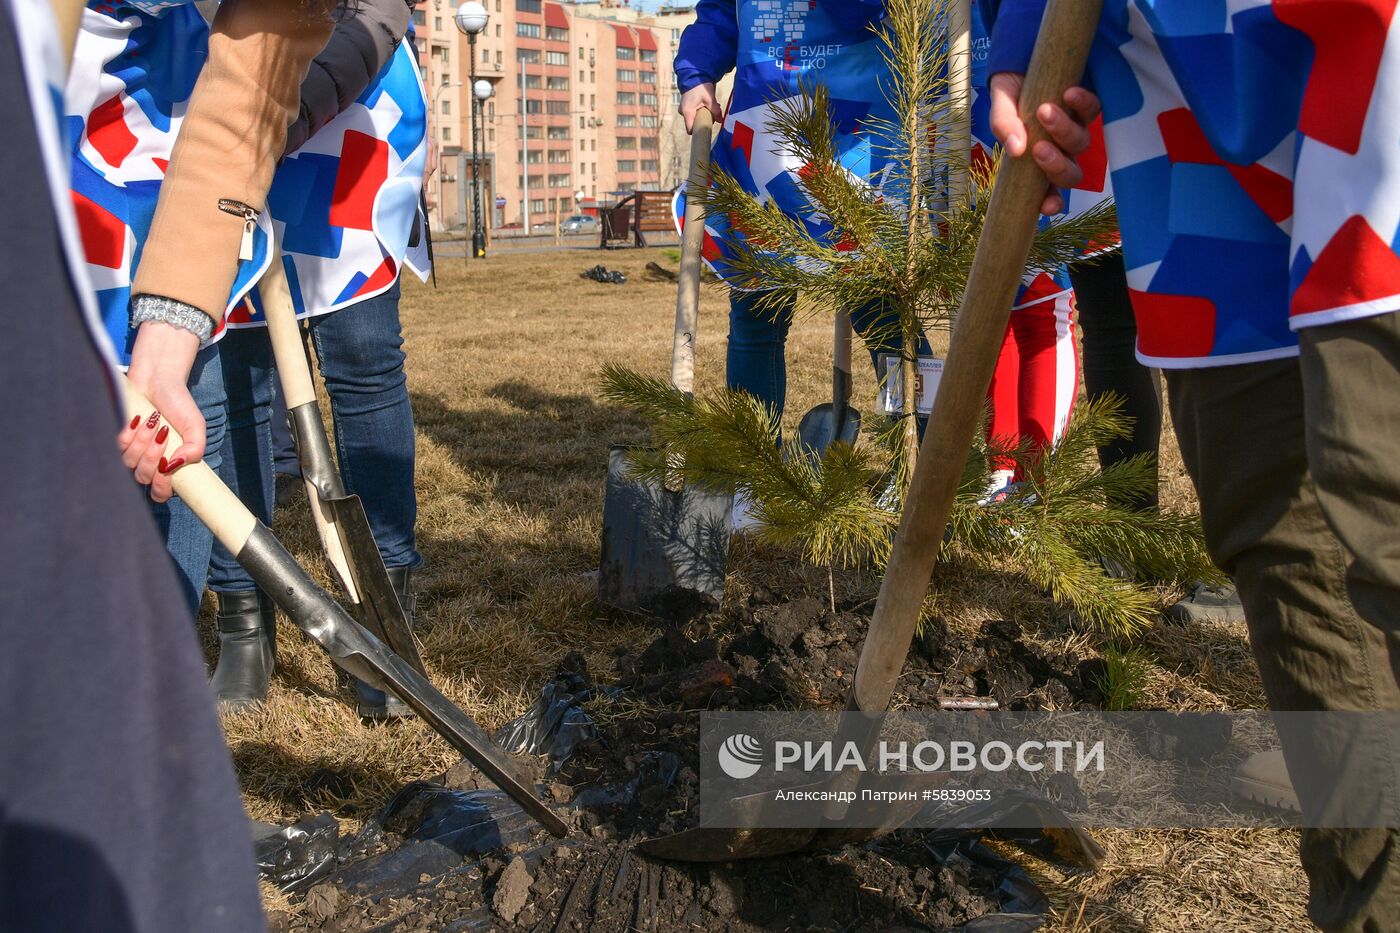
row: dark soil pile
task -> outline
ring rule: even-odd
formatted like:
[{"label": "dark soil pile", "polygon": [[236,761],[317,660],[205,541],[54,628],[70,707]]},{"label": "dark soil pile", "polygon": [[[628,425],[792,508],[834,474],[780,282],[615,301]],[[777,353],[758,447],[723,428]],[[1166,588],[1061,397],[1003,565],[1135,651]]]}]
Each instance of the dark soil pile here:
[{"label": "dark soil pile", "polygon": [[[579,657],[570,657],[533,711],[531,752],[571,751],[555,775],[546,775],[547,757],[520,757],[574,824],[572,839],[556,845],[464,763],[432,785],[410,785],[367,831],[340,849],[340,865],[310,888],[301,915],[272,917],[274,929],[339,931],[588,930],[949,930],[1004,909],[1026,909],[1037,895],[1025,876],[969,837],[905,830],[859,846],[728,864],[667,863],[633,852],[633,842],[687,828],[698,791],[697,709],[839,708],[850,684],[868,619],[850,612],[831,613],[819,600],[783,601],[763,591],[745,605],[719,612],[678,599],[661,634],[650,644],[620,656],[610,685],[597,687]],[[972,638],[956,640],[937,624],[923,634],[898,689],[910,706],[936,707],[941,698],[994,698],[1004,708],[1063,708],[1097,702],[1092,669],[1072,656],[1046,657],[1025,642],[1014,622],[991,622]],[[1034,929],[1039,919],[1028,916],[1018,922],[1007,916],[1001,930]],[[596,715],[596,724],[580,714],[579,700]]]}]

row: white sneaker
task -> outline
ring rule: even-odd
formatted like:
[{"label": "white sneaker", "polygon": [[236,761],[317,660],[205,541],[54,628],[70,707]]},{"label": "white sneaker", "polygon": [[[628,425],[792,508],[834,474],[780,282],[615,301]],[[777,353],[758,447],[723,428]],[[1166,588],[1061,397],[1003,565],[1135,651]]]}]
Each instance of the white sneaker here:
[{"label": "white sneaker", "polygon": [[753,532],[762,524],[753,511],[753,503],[743,491],[735,493],[731,515],[731,526],[733,534],[748,534]]}]

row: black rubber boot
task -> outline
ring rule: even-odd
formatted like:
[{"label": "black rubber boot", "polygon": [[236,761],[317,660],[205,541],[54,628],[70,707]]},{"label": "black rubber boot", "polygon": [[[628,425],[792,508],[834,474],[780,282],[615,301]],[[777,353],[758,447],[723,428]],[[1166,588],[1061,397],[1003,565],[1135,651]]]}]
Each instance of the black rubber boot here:
[{"label": "black rubber boot", "polygon": [[275,606],[260,590],[218,594],[219,607],[216,616],[220,645],[219,658],[210,682],[222,710],[236,712],[266,700],[270,678],[275,667]]},{"label": "black rubber boot", "polygon": [[[357,711],[362,718],[378,720],[409,718],[415,715],[412,709],[395,696],[389,695],[356,679]],[[415,620],[416,597],[410,590],[412,568],[405,566],[386,568],[389,580],[403,610],[411,631]]]}]

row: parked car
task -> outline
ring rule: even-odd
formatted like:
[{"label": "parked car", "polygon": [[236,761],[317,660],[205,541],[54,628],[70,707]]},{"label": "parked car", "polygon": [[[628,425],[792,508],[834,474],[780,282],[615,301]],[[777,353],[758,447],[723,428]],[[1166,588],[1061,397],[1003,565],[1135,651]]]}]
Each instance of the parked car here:
[{"label": "parked car", "polygon": [[567,233],[595,233],[598,228],[598,220],[595,216],[579,214],[570,216],[562,222],[562,232]]}]

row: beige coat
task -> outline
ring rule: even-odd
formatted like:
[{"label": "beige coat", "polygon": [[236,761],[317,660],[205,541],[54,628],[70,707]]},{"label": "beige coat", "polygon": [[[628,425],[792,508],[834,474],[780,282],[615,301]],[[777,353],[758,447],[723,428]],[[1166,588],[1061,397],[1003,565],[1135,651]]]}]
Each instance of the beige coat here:
[{"label": "beige coat", "polygon": [[244,220],[218,209],[220,199],[230,199],[262,211],[289,125],[299,116],[299,89],[311,61],[326,43],[333,25],[329,18],[313,16],[296,0],[224,0],[211,30],[208,62],[199,76],[175,145],[131,293],[163,296],[197,307],[220,321],[237,272]]}]

